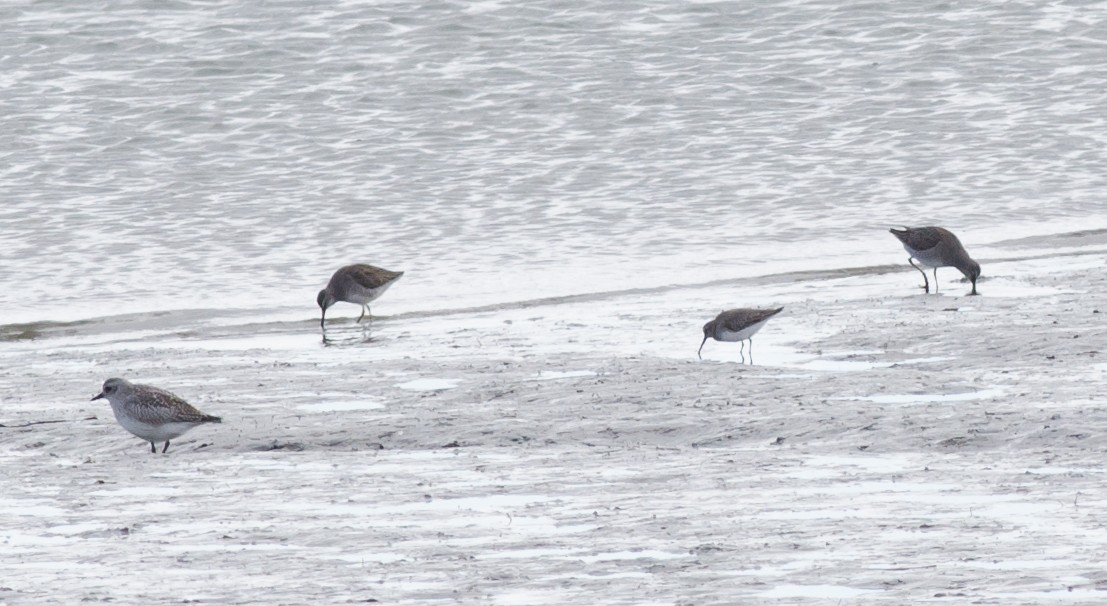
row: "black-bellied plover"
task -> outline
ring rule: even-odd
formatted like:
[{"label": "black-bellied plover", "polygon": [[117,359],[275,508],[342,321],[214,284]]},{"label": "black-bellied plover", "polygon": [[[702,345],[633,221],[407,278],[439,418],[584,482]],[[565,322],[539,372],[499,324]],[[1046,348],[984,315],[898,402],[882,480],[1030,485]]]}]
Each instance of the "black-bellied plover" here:
[{"label": "black-bellied plover", "polygon": [[888,230],[899,239],[910,256],[909,263],[921,272],[924,278],[924,290],[929,294],[929,285],[925,270],[913,261],[917,260],[922,266],[933,268],[936,295],[938,293],[937,268],[951,266],[956,268],[972,282],[972,289],[969,295],[977,295],[976,284],[981,272],[980,264],[970,258],[958,237],[945,228],[934,226],[916,228],[892,229]]},{"label": "black-bellied plover", "polygon": [[702,348],[709,337],[719,341],[743,341],[740,352],[744,362],[744,341],[749,340],[750,344],[750,360],[752,364],[752,336],[758,332],[769,319],[782,311],[782,307],[774,309],[760,309],[744,308],[727,310],[722,312],[713,320],[706,323],[703,328],[704,338],[697,355],[702,359]]},{"label": "black-bellied plover", "polygon": [[[325,314],[327,309],[339,300],[361,305],[362,313],[357,320],[359,324],[369,310],[368,304],[379,297],[405,273],[396,272],[365,264],[355,264],[343,267],[335,271],[326,287],[318,293],[317,303],[322,310],[321,327],[325,329]],[[373,318],[370,312],[370,325]]]},{"label": "black-bellied plover", "polygon": [[163,453],[167,452],[170,442],[198,425],[206,423],[221,423],[221,418],[204,414],[174,394],[152,386],[133,384],[121,378],[109,378],[104,384],[101,393],[91,399],[107,398],[116,419],[124,429],[151,443],[151,452],[156,453],[156,442],[164,441]]}]

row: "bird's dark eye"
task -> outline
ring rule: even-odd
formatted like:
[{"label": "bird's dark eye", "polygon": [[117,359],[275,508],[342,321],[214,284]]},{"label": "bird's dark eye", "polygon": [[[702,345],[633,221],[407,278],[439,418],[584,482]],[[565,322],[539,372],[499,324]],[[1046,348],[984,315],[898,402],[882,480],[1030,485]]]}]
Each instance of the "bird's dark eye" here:
[{"label": "bird's dark eye", "polygon": [[115,390],[114,386],[109,386],[104,388],[105,393],[109,393]]}]

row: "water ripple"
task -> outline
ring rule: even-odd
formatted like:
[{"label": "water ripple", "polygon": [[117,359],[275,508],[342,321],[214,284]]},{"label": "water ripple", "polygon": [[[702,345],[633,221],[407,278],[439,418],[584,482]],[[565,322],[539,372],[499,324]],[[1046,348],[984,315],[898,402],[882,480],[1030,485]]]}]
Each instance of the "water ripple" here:
[{"label": "water ripple", "polygon": [[1107,8],[1043,3],[964,5],[791,2],[764,4],[562,1],[527,7],[502,2],[336,3],[324,9],[293,0],[260,4],[133,0],[87,8],[53,1],[3,7],[0,16],[9,25],[0,43],[0,174],[6,199],[0,210],[0,307],[13,321],[41,319],[80,304],[80,314],[258,304],[310,307],[316,290],[335,267],[355,259],[409,270],[399,308],[564,294],[695,278],[762,273],[773,264],[813,257],[878,262],[901,256],[879,233],[887,223],[945,223],[973,242],[1103,222],[1105,132],[1101,115],[1107,81]]}]

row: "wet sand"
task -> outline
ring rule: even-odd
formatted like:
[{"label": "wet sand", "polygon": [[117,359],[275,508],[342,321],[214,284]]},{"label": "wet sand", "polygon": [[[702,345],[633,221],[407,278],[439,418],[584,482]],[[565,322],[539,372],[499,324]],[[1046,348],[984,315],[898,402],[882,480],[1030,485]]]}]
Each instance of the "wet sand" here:
[{"label": "wet sand", "polygon": [[[0,344],[0,562],[0,603],[411,604],[666,604],[877,603],[1094,604],[1107,595],[1104,469],[1107,368],[1107,251],[1087,247],[1071,255],[985,260],[980,297],[968,297],[954,270],[940,270],[941,296],[923,296],[912,268],[800,276],[757,284],[721,283],[408,318],[379,316],[370,334],[353,325],[354,307],[338,308],[326,348],[307,309],[301,322],[194,327],[165,320],[127,334],[79,326],[43,328],[41,339],[11,337]],[[159,456],[116,424],[106,404],[87,401],[110,375],[168,388],[225,423],[196,429]],[[702,324],[726,305],[785,305],[754,340],[755,365],[740,365],[737,344],[708,342],[702,362],[694,358]]]}]

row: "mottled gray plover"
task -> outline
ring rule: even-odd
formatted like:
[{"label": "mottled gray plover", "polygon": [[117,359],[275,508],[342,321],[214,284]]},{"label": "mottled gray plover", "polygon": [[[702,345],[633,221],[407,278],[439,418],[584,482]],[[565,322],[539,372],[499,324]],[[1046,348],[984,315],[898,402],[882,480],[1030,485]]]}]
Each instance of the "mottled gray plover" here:
[{"label": "mottled gray plover", "polygon": [[[355,264],[343,267],[335,271],[326,287],[318,293],[317,303],[322,310],[321,327],[325,329],[325,314],[327,309],[339,300],[361,305],[363,311],[356,322],[360,322],[369,310],[368,304],[379,297],[405,273],[396,272],[365,264]],[[370,312],[370,325],[373,320]]]},{"label": "mottled gray plover", "polygon": [[969,256],[959,239],[947,229],[935,226],[912,228],[906,227],[902,230],[890,229],[889,231],[901,241],[906,251],[910,254],[909,263],[921,272],[924,278],[924,290],[929,294],[929,286],[925,270],[913,261],[917,260],[923,266],[933,268],[936,295],[938,293],[937,268],[951,266],[956,268],[972,282],[972,289],[969,295],[977,295],[976,284],[981,272],[980,265]]},{"label": "mottled gray plover", "polygon": [[697,354],[702,360],[702,348],[709,337],[719,341],[743,341],[740,353],[744,362],[744,341],[749,340],[750,344],[750,360],[752,364],[752,336],[758,332],[770,318],[782,311],[782,307],[774,309],[758,309],[744,308],[727,310],[722,312],[713,320],[706,323],[703,328],[704,338]]},{"label": "mottled gray plover", "polygon": [[151,452],[156,453],[156,442],[164,441],[163,453],[167,452],[170,442],[198,425],[206,423],[221,423],[221,418],[204,414],[174,394],[156,387],[134,384],[120,378],[109,378],[104,384],[101,393],[91,399],[107,398],[116,419],[124,429],[151,443]]}]

